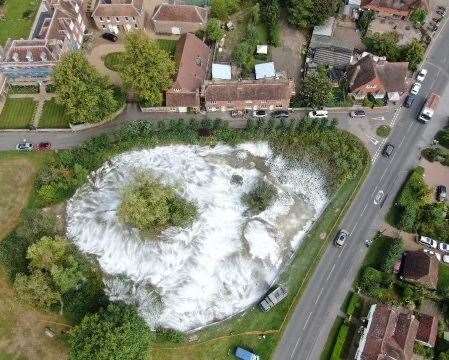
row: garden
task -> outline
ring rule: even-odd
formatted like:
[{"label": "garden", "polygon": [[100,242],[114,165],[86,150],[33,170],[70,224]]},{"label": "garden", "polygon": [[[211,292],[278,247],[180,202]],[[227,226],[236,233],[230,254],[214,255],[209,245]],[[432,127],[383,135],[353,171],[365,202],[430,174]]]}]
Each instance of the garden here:
[{"label": "garden", "polygon": [[65,111],[63,106],[57,104],[54,98],[51,99],[44,102],[42,113],[38,125],[39,128],[69,128],[70,120]]},{"label": "garden", "polygon": [[36,103],[34,99],[28,98],[7,98],[2,111],[0,114],[0,129],[23,129],[28,128],[32,123],[36,109]]},{"label": "garden", "polygon": [[18,39],[22,38],[27,39],[34,19],[34,17],[41,1],[35,0],[24,1],[22,0],[7,0],[3,6],[4,16],[0,23],[0,43],[3,47],[8,38]]},{"label": "garden", "polygon": [[[84,317],[80,325],[76,326],[71,343],[83,346],[80,341],[92,344],[88,330],[95,318],[105,324],[111,321],[110,313],[121,313],[125,318],[121,326],[134,317],[132,310],[107,308],[102,287],[98,280],[98,265],[80,257],[76,250],[67,243],[60,231],[56,231],[41,214],[39,209],[57,204],[71,197],[76,189],[85,183],[87,175],[115,155],[131,149],[177,143],[187,143],[211,145],[223,142],[231,145],[253,140],[269,141],[273,148],[293,161],[312,157],[334,180],[329,185],[335,194],[322,216],[301,246],[297,256],[280,280],[290,288],[289,297],[273,311],[264,314],[256,308],[248,309],[238,320],[230,319],[195,333],[196,341],[186,344],[183,334],[158,332],[151,335],[151,341],[145,336],[140,337],[130,330],[139,345],[146,346],[152,343],[151,356],[158,359],[227,359],[234,346],[238,344],[248,346],[267,359],[274,349],[277,339],[317,262],[328,243],[336,224],[349,204],[366,173],[369,163],[367,152],[355,137],[332,127],[330,123],[312,121],[284,124],[277,127],[270,123],[250,124],[249,128],[243,131],[230,130],[219,121],[200,124],[174,121],[156,126],[149,123],[138,123],[127,126],[115,134],[100,136],[75,149],[62,151],[48,159],[35,184],[35,189],[28,207],[33,215],[22,219],[29,225],[30,218],[37,220],[46,227],[38,226],[35,233],[24,233],[21,226],[3,241],[0,251],[4,265],[20,294],[23,301],[55,311],[62,311],[66,318],[75,325]],[[70,261],[57,257],[51,260],[59,268],[57,272],[37,260],[40,252],[50,247],[55,249],[55,253],[69,254]],[[32,289],[46,289],[45,296],[30,293],[30,284]],[[210,128],[209,136],[201,136],[198,127]],[[256,195],[262,199],[271,192],[261,188]],[[107,309],[104,315],[96,315],[100,308]],[[136,331],[142,334],[142,329],[138,323]],[[86,279],[80,288],[79,278]],[[100,341],[97,346],[110,346]],[[117,338],[118,334],[111,334],[111,338]],[[323,241],[322,232],[328,235]],[[31,230],[36,227],[27,225]],[[77,359],[87,358],[80,355]]]}]

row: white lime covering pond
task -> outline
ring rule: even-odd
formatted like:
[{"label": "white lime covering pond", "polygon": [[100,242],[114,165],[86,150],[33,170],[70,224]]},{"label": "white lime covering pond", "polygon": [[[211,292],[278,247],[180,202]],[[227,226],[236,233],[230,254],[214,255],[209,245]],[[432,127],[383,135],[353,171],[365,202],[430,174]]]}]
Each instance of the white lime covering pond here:
[{"label": "white lime covering pond", "polygon": [[[161,326],[185,331],[202,327],[240,312],[259,300],[276,280],[313,222],[320,214],[327,202],[326,185],[320,171],[310,166],[289,163],[280,156],[275,156],[267,143],[247,143],[234,147],[220,145],[213,147],[186,145],[163,146],[151,149],[128,152],[111,159],[89,177],[89,182],[80,188],[69,202],[67,209],[67,234],[82,251],[97,256],[103,272],[109,298],[137,305],[140,313],[151,327]],[[117,212],[123,188],[142,170],[147,171],[166,185],[174,186],[180,195],[195,203],[198,208],[198,217],[189,228],[169,228],[154,239],[118,221]],[[277,187],[278,195],[266,210],[256,215],[251,214],[241,201],[242,194],[249,192],[261,177]],[[243,178],[241,185],[231,181],[234,174]]]}]

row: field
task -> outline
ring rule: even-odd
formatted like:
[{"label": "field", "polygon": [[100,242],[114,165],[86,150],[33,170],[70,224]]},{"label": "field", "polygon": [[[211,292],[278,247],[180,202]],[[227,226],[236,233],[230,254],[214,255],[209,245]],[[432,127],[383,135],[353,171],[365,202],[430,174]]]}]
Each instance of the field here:
[{"label": "field", "polygon": [[16,129],[27,128],[31,123],[33,119],[34,113],[36,109],[36,103],[33,99],[27,98],[16,99],[8,98],[0,115],[0,129]]},{"label": "field", "polygon": [[27,39],[35,16],[36,11],[39,6],[40,2],[39,0],[7,0],[3,8],[5,13],[4,18],[0,22],[0,45],[3,46],[8,38],[22,38]]},{"label": "field", "polygon": [[58,105],[54,99],[45,101],[43,109],[42,114],[39,120],[39,128],[69,128],[69,119],[65,112],[64,108],[60,105]]},{"label": "field", "polygon": [[[13,291],[2,269],[0,267],[0,360],[20,360],[24,359],[33,360],[49,359],[54,360],[63,358],[66,351],[62,341],[48,338],[43,334],[46,326],[54,327],[62,320],[58,315],[42,313],[18,304]],[[0,153],[0,201],[0,241],[16,226],[21,210],[26,204],[32,189],[33,181],[45,155],[41,153]]]}]

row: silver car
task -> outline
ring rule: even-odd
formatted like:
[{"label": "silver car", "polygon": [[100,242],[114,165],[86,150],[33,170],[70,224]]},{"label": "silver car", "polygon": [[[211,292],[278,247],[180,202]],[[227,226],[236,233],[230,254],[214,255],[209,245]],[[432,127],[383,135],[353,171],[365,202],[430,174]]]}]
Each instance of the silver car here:
[{"label": "silver car", "polygon": [[340,247],[344,245],[346,241],[349,236],[349,232],[343,229],[341,229],[338,233],[334,241],[336,246],[340,246]]}]

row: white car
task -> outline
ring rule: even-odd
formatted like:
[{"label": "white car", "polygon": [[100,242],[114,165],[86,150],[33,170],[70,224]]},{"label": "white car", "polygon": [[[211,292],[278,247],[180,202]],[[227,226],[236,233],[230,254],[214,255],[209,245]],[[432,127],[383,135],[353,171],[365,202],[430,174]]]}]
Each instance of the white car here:
[{"label": "white car", "polygon": [[443,262],[449,264],[449,255],[443,255],[442,260]]},{"label": "white car", "polygon": [[328,111],[324,110],[313,110],[308,113],[308,117],[311,118],[327,118],[328,116]]},{"label": "white car", "polygon": [[441,254],[440,254],[428,249],[424,249],[423,251],[428,254],[432,256],[435,256],[439,262],[440,260],[441,262],[442,258]]},{"label": "white car", "polygon": [[425,69],[421,69],[421,71],[417,74],[417,78],[416,76],[417,81],[422,82],[425,80],[426,76],[428,71]]},{"label": "white car", "polygon": [[416,82],[415,82],[412,87],[410,92],[412,93],[410,94],[416,95],[418,94],[420,90],[422,85],[420,84],[422,83]]},{"label": "white car", "polygon": [[449,253],[449,244],[441,242],[440,242],[438,246],[438,249],[443,252],[448,253]]},{"label": "white car", "polygon": [[436,249],[438,245],[438,242],[435,240],[425,236],[419,236],[418,234],[417,238],[419,243],[420,243],[427,247]]}]

